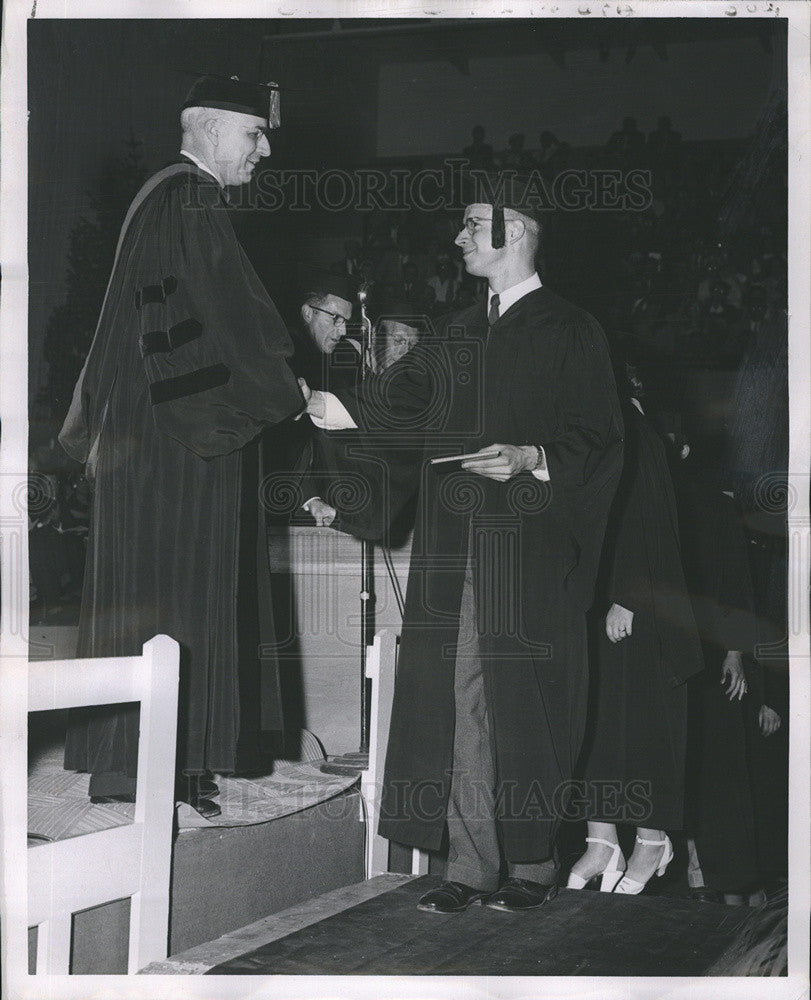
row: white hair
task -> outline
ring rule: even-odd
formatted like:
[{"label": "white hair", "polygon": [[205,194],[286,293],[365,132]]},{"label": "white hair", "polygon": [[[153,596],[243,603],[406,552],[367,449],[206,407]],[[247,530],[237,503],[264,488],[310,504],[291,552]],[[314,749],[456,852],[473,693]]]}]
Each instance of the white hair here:
[{"label": "white hair", "polygon": [[180,122],[181,128],[184,134],[197,132],[202,128],[205,122],[211,119],[217,119],[221,116],[217,109],[196,106],[183,109],[181,113]]}]

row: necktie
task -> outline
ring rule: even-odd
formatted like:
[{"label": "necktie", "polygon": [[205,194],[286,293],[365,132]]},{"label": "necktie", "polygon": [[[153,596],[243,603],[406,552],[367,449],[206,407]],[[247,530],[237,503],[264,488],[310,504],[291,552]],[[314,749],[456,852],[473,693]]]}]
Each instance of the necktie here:
[{"label": "necktie", "polygon": [[499,294],[495,293],[491,298],[488,316],[488,324],[490,328],[496,322],[499,317],[499,307],[500,301]]}]

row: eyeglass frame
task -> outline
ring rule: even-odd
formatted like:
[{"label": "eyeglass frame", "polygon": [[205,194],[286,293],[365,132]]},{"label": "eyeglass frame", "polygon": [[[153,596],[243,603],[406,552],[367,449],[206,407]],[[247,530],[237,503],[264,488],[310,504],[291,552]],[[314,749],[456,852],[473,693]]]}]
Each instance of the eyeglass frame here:
[{"label": "eyeglass frame", "polygon": [[[468,234],[472,236],[475,232],[479,223],[492,223],[492,217],[482,217],[470,216],[462,222],[462,228],[466,230]],[[473,223],[473,228],[468,224]]]},{"label": "eyeglass frame", "polygon": [[308,304],[309,308],[324,313],[332,318],[334,327],[338,328],[347,326],[348,320],[340,314],[332,312],[311,304]]}]

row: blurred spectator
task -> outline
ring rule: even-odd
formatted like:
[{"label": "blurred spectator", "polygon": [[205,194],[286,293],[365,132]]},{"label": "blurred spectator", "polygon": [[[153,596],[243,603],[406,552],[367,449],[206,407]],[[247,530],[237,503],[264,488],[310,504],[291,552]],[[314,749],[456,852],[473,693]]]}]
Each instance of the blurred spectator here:
[{"label": "blurred spectator", "polygon": [[645,161],[646,144],[645,135],[638,129],[636,119],[631,117],[626,117],[623,121],[622,130],[613,133],[606,146],[606,151],[610,157],[626,164],[638,165]]},{"label": "blurred spectator", "polygon": [[455,300],[458,283],[455,271],[447,254],[438,259],[435,271],[428,283],[434,294],[435,312],[443,312],[451,309]]},{"label": "blurred spectator", "polygon": [[524,133],[515,133],[508,139],[508,148],[499,156],[499,164],[502,169],[513,169],[522,172],[530,171],[533,166],[532,156],[524,149],[525,137]]},{"label": "blurred spectator", "polygon": [[536,166],[541,170],[545,177],[551,175],[554,164],[554,158],[560,146],[558,139],[552,132],[546,130],[540,133],[539,140],[540,144],[536,162]]},{"label": "blurred spectator", "polygon": [[425,254],[415,253],[412,244],[411,238],[401,230],[397,236],[395,247],[387,251],[381,256],[377,269],[377,275],[379,280],[385,283],[401,287],[405,281],[408,265],[413,265],[420,279],[425,280],[429,269],[428,260]]},{"label": "blurred spectator", "polygon": [[360,262],[362,250],[361,245],[357,240],[347,240],[344,245],[345,252],[343,257],[334,263],[331,268],[335,273],[348,275],[354,277],[358,277],[360,272]]},{"label": "blurred spectator", "polygon": [[472,131],[472,144],[464,148],[463,155],[469,159],[471,168],[490,170],[494,166],[492,146],[484,142],[485,132],[484,128],[480,125],[475,125]]},{"label": "blurred spectator", "polygon": [[419,275],[417,264],[414,260],[407,260],[403,267],[403,278],[398,290],[403,298],[408,304],[411,311],[417,314],[427,314],[432,311],[434,304],[434,291]]},{"label": "blurred spectator", "polygon": [[681,155],[681,134],[672,129],[670,117],[663,116],[658,119],[657,128],[648,135],[648,149],[652,168],[659,173],[671,175],[679,168]]},{"label": "blurred spectator", "polygon": [[743,349],[743,329],[739,310],[730,304],[728,300],[729,287],[726,281],[718,277],[712,284],[709,299],[703,306],[699,319],[699,332],[703,340],[709,344],[717,362],[734,366],[740,361]]},{"label": "blurred spectator", "polygon": [[457,288],[456,298],[454,304],[455,309],[460,310],[468,307],[484,297],[487,288],[486,281],[465,273]]}]

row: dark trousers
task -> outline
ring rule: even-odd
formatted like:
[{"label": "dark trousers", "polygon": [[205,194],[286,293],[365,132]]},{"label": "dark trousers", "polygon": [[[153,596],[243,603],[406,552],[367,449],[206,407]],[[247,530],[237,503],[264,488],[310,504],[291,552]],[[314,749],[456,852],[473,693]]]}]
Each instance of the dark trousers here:
[{"label": "dark trousers", "polygon": [[[494,891],[499,886],[500,854],[495,811],[496,771],[491,722],[486,701],[476,618],[476,610],[471,567],[468,561],[462,596],[454,685],[456,717],[451,784],[447,809],[449,851],[446,878],[486,891]],[[538,859],[538,862],[508,863],[508,875],[551,885],[557,867],[552,859]]]}]

